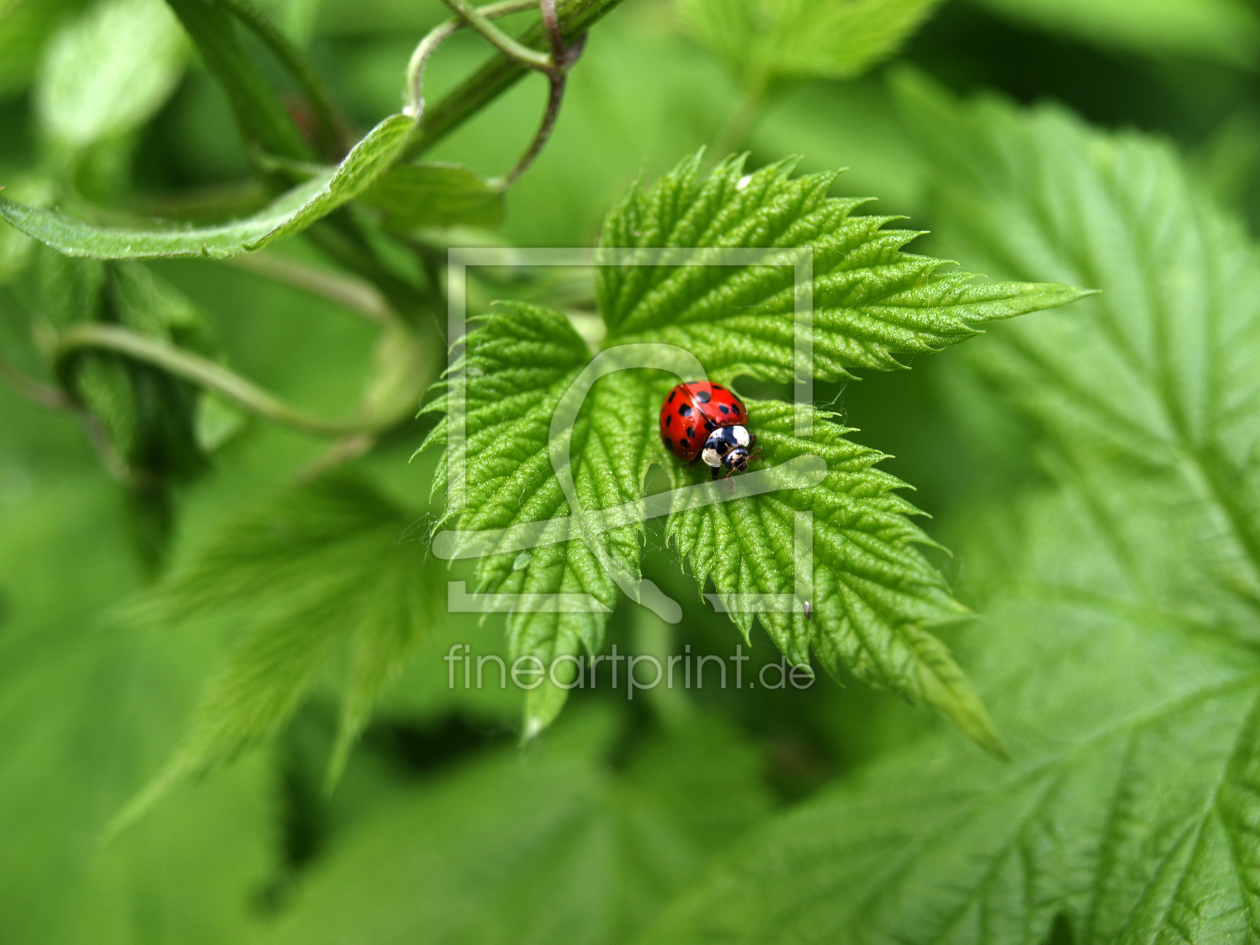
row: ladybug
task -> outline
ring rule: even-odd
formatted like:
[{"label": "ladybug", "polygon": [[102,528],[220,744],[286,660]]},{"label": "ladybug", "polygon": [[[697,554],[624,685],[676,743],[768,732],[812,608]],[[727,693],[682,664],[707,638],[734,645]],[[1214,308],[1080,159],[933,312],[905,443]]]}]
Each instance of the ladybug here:
[{"label": "ladybug", "polygon": [[747,429],[748,413],[741,401],[730,391],[720,385],[702,381],[676,385],[667,396],[660,411],[660,432],[665,446],[671,453],[691,463],[698,458],[711,467],[714,479],[724,468],[727,474],[746,471],[755,438]]}]

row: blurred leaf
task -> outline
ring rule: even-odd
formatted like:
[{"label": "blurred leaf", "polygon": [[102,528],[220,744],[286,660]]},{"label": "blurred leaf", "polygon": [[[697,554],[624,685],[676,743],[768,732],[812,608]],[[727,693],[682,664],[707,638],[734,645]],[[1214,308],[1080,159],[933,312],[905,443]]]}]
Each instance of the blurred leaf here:
[{"label": "blurred leaf", "polygon": [[88,5],[87,0],[4,0],[0,5],[0,96],[25,88],[32,81],[43,55],[46,43],[64,23],[71,21],[77,12]]},{"label": "blurred leaf", "polygon": [[[0,578],[12,610],[0,628],[0,735],[6,748],[0,760],[0,828],[6,837],[0,863],[0,940],[28,945],[211,945],[246,940],[254,894],[274,869],[270,779],[263,765],[253,763],[174,794],[162,812],[111,844],[100,843],[109,817],[149,777],[176,739],[188,711],[187,694],[217,649],[216,639],[145,632],[119,620],[102,621],[98,610],[138,588],[140,577],[122,537],[121,511],[112,484],[99,474],[74,472],[77,464],[36,459],[51,437],[48,428],[74,423],[44,416],[37,436],[28,433],[30,489],[25,498],[0,498]],[[5,428],[10,434],[22,406],[5,404]],[[3,461],[18,461],[11,446]]]},{"label": "blurred leaf", "polygon": [[605,945],[626,941],[703,862],[766,809],[767,799],[757,780],[757,756],[720,723],[705,721],[686,731],[654,744],[623,776],[611,773],[595,758],[567,751],[549,737],[530,756],[509,752],[478,762],[397,803],[363,825],[310,874],[268,942],[330,943],[361,939],[367,927],[374,941],[577,943]]},{"label": "blurred leaf", "polygon": [[[23,270],[31,260],[36,243],[20,232],[10,227],[0,230],[0,286],[7,283]],[[4,193],[8,196],[35,207],[44,207],[52,202],[56,191],[51,181],[41,176],[25,176],[4,187]]]},{"label": "blurred leaf", "polygon": [[772,76],[814,76],[851,79],[893,53],[930,13],[940,0],[721,0],[686,0],[682,9],[689,26],[711,48],[733,66],[742,81],[756,87]]},{"label": "blurred leaf", "polygon": [[[980,349],[982,367],[1008,398],[1020,403],[1074,466],[1090,467],[1102,456],[1174,483],[1179,499],[1147,511],[1192,535],[1194,554],[1183,544],[1148,546],[1131,561],[1132,574],[1156,599],[1199,600],[1206,619],[1248,625],[1260,603],[1260,257],[1238,223],[1220,212],[1206,190],[1188,178],[1173,150],[1134,134],[1103,136],[1058,109],[1045,108],[1026,114],[989,98],[961,108],[931,87],[908,77],[901,82],[901,98],[929,153],[942,236],[953,249],[1000,275],[1068,279],[1104,290],[1061,316],[1032,319],[994,333]],[[1122,499],[1106,511],[1119,535],[1131,526],[1132,508]],[[1169,584],[1165,565],[1167,558],[1185,559],[1180,580]]]},{"label": "blurred leaf", "polygon": [[161,591],[154,602],[154,618],[163,623],[210,617],[242,621],[247,631],[223,670],[211,680],[194,715],[191,731],[164,769],[121,815],[118,824],[129,823],[177,780],[214,767],[275,734],[286,723],[321,676],[340,663],[344,680],[338,739],[330,765],[329,779],[337,777],[376,700],[425,630],[438,594],[423,566],[428,552],[423,542],[406,539],[411,517],[366,485],[338,475],[292,489],[266,507],[225,530]]},{"label": "blurred leaf", "polygon": [[[1022,522],[1023,554],[1004,554],[1005,584],[987,611],[988,625],[976,634],[974,679],[1002,727],[1015,763],[998,766],[957,741],[936,734],[874,765],[767,825],[690,890],[641,941],[664,943],[939,942],[1041,945],[1060,924],[1074,943],[1191,941],[1208,945],[1249,941],[1257,934],[1255,823],[1260,816],[1260,666],[1253,652],[1194,631],[1124,584],[1124,558],[1082,497],[1068,496],[1044,503]],[[1077,587],[1064,587],[1057,577],[1067,567],[1081,578]]]},{"label": "blurred leaf", "polygon": [[[257,7],[273,15],[285,34],[301,45],[307,45],[313,36],[326,0],[259,0]],[[342,5],[333,2],[332,6]]]},{"label": "blurred leaf", "polygon": [[834,186],[844,195],[880,194],[878,205],[883,213],[921,215],[924,172],[921,155],[898,117],[883,75],[877,73],[855,81],[840,83],[821,80],[795,82],[774,94],[759,113],[748,138],[756,162],[764,157],[801,153],[801,171],[847,167]]},{"label": "blurred leaf", "polygon": [[244,427],[248,421],[247,416],[233,404],[211,392],[203,391],[198,399],[195,421],[195,438],[199,449],[206,454],[213,453],[235,437]]},{"label": "blurred leaf", "polygon": [[460,225],[494,227],[503,221],[503,195],[472,170],[458,165],[438,164],[409,164],[395,167],[380,176],[360,198],[364,203],[386,211],[385,222],[387,228],[403,232],[425,227],[450,227]]},{"label": "blurred leaf", "polygon": [[72,25],[57,34],[46,53],[35,93],[37,114],[45,134],[62,147],[76,151],[105,138],[116,136],[139,127],[166,101],[182,74],[185,47],[179,25],[160,0],[110,0],[94,7]]},{"label": "blurred leaf", "polygon": [[1146,0],[1136,3],[1131,0],[970,0],[1010,19],[1051,31],[1077,37],[1105,46],[1125,48],[1156,55],[1180,54],[1212,59],[1236,65],[1254,67],[1260,54],[1260,19],[1245,0]]},{"label": "blurred leaf", "polygon": [[1260,369],[1260,257],[1240,232],[1187,177],[1171,149],[1134,134],[1103,135],[1056,109],[1025,111],[988,99],[963,107],[921,81],[902,79],[902,100],[927,146],[942,227],[950,243],[989,259],[1000,273],[1088,279],[1107,290],[1075,309],[1004,327],[981,345],[981,366],[1058,450],[1055,491],[1030,504],[1013,524],[1006,508],[974,523],[974,554],[991,602],[974,678],[1002,723],[1016,764],[998,771],[941,737],[929,737],[768,828],[684,901],[647,940],[652,942],[864,940],[898,942],[1044,943],[1057,925],[1075,942],[1183,941],[1231,944],[1260,936],[1256,826],[1260,819],[1260,603],[1254,592],[1257,410]]},{"label": "blurred leaf", "polygon": [[19,230],[66,255],[108,259],[134,259],[201,256],[223,258],[262,247],[283,236],[299,232],[357,196],[395,161],[412,131],[412,120],[397,114],[384,120],[357,144],[340,165],[324,171],[285,194],[254,216],[219,226],[160,230],[137,230],[114,227],[96,227],[51,210],[41,210],[0,197],[0,214]]},{"label": "blurred leaf", "polygon": [[311,154],[296,124],[247,55],[239,40],[234,19],[228,8],[217,0],[166,0],[194,42],[205,65],[222,86],[232,108],[239,131],[246,144],[277,156],[300,160],[310,160]]},{"label": "blurred leaf", "polygon": [[[901,251],[919,233],[883,228],[893,218],[852,214],[867,200],[827,198],[837,172],[791,178],[791,162],[784,162],[744,175],[742,160],[729,159],[701,179],[699,156],[685,161],[646,192],[635,186],[609,215],[600,243],[608,247],[811,247],[813,251],[813,374],[822,380],[851,377],[848,367],[897,368],[894,352],[931,351],[976,335],[973,325],[1063,304],[1079,297],[1080,292],[1066,285],[976,282],[973,275],[955,270],[942,272],[943,261]],[[730,382],[737,373],[775,381],[790,381],[793,361],[794,273],[788,266],[645,266],[603,266],[598,281],[600,307],[610,331],[610,342],[665,341],[702,355],[709,374]]]},{"label": "blurred leaf", "polygon": [[[203,461],[194,433],[197,392],[190,386],[158,370],[110,353],[90,351],[75,355],[62,366],[62,380],[100,422],[123,464],[136,476],[138,485],[152,480],[185,479],[202,469]],[[193,350],[209,348],[203,318],[183,295],[139,264],[108,265],[64,258],[45,251],[43,255],[44,311],[61,328],[80,321],[112,322]]]}]

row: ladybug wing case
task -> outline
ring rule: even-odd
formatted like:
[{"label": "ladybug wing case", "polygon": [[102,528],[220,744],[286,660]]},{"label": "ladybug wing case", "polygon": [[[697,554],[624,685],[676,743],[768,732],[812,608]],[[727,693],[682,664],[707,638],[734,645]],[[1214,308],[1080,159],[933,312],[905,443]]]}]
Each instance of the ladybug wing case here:
[{"label": "ladybug wing case", "polygon": [[671,391],[662,407],[660,415],[660,431],[665,446],[672,453],[688,461],[694,460],[702,449],[708,434],[705,428],[704,418],[687,385],[679,384]]}]

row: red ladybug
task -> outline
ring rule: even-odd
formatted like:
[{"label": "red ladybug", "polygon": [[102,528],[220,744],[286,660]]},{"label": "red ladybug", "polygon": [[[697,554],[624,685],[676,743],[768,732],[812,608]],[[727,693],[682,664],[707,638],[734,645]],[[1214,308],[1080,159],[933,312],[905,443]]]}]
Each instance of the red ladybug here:
[{"label": "red ladybug", "polygon": [[660,431],[664,444],[669,451],[688,462],[701,458],[711,468],[715,479],[723,468],[728,472],[745,472],[756,438],[747,431],[748,413],[741,401],[721,385],[698,381],[676,385],[666,398],[660,413]]}]

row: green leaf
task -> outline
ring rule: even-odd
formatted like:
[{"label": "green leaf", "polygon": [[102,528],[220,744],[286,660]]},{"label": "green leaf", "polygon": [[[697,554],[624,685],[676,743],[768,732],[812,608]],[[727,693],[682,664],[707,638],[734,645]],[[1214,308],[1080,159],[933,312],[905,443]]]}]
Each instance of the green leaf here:
[{"label": "green leaf", "polygon": [[1170,148],[1134,134],[1104,135],[1055,109],[1024,111],[988,99],[963,107],[920,82],[902,80],[905,106],[925,140],[946,240],[1012,277],[1034,270],[1062,278],[1087,277],[1106,291],[1071,310],[1001,327],[977,346],[977,360],[1004,400],[1018,404],[1046,446],[1056,489],[1027,503],[1013,522],[1005,506],[973,523],[968,559],[988,597],[987,625],[973,640],[976,685],[999,718],[1015,764],[998,770],[948,740],[931,735],[773,825],[685,897],[646,942],[843,941],[1029,943],[1068,939],[1075,942],[1254,941],[1260,934],[1256,824],[1260,822],[1260,621],[1248,535],[1256,522],[1256,385],[1260,374],[1260,257],[1241,231],[1190,181]]},{"label": "green leaf", "polygon": [[139,127],[166,101],[182,74],[185,46],[178,23],[160,0],[112,0],[92,8],[81,18],[56,36],[47,51],[35,92],[37,114],[45,134],[62,147],[76,151],[105,138],[117,136]]},{"label": "green leaf", "polygon": [[503,195],[478,174],[464,166],[448,164],[410,164],[397,166],[380,176],[361,197],[362,203],[385,210],[385,225],[390,229],[404,232],[426,227],[451,227],[459,225],[493,227],[501,223],[504,215]]},{"label": "green leaf", "polygon": [[[11,227],[0,228],[0,286],[8,283],[25,268],[30,261],[37,244],[28,237]],[[5,187],[5,194],[35,207],[48,206],[54,199],[55,189],[51,181],[41,176],[24,176]]]},{"label": "green leaf", "polygon": [[[33,484],[25,500],[6,503],[0,537],[0,566],[7,603],[0,643],[0,734],[7,748],[0,759],[0,827],[5,837],[5,855],[0,858],[0,940],[30,944],[195,945],[243,941],[253,920],[249,904],[275,868],[273,812],[268,799],[273,778],[262,763],[250,763],[174,793],[156,816],[108,845],[101,842],[109,817],[145,782],[177,740],[197,678],[220,651],[218,637],[177,635],[100,617],[100,610],[141,586],[113,483],[83,466],[77,451],[71,464],[44,461],[51,428],[64,422],[44,415],[24,459]],[[24,408],[6,404],[6,433]],[[6,462],[15,464],[24,451],[7,443]]]},{"label": "green leaf", "polygon": [[[461,530],[499,529],[570,514],[567,499],[553,471],[548,446],[549,428],[558,403],[590,359],[590,350],[562,314],[530,306],[503,304],[467,336],[465,353],[467,469],[462,488],[465,509],[459,520]],[[594,595],[604,609],[598,612],[512,612],[507,620],[512,658],[533,654],[548,668],[557,657],[601,650],[608,613],[616,603],[617,589],[590,546],[579,537],[569,541],[483,558],[478,568],[478,590],[514,594],[553,593]],[[592,392],[590,413],[579,419],[570,439],[575,492],[588,509],[607,508],[641,493],[651,442],[642,419],[658,406],[653,389],[626,371],[601,380]],[[618,528],[590,539],[638,580],[642,524]],[[552,721],[562,706],[566,692],[547,682],[527,694],[526,732],[534,735]],[[444,418],[424,445],[447,441],[449,418]],[[433,483],[435,490],[447,483],[447,466],[444,460]],[[426,409],[445,410],[448,402],[443,397]]]},{"label": "green leaf", "polygon": [[85,0],[7,0],[0,8],[0,94],[8,94],[25,88],[36,74],[48,41],[62,26],[72,20],[77,12],[88,5]]},{"label": "green leaf", "polygon": [[256,215],[223,225],[201,228],[135,230],[116,227],[96,227],[52,210],[42,210],[0,197],[0,214],[19,230],[66,255],[108,259],[134,259],[201,256],[223,258],[260,248],[281,237],[300,231],[360,194],[397,159],[413,128],[411,119],[397,114],[384,120],[362,139],[338,166],[328,169],[289,191]]},{"label": "green leaf", "polygon": [[529,756],[507,751],[450,774],[390,806],[346,836],[338,848],[314,868],[268,942],[328,943],[359,939],[367,926],[377,941],[578,943],[604,945],[625,941],[646,922],[679,885],[693,876],[709,852],[724,845],[765,810],[768,801],[757,779],[758,756],[723,725],[704,718],[685,731],[653,742],[622,774],[608,770],[600,759],[564,746],[564,723]]},{"label": "green leaf", "polygon": [[[813,374],[819,379],[851,378],[848,367],[899,368],[894,354],[935,350],[976,335],[976,324],[1064,304],[1082,293],[1066,285],[976,282],[974,276],[954,270],[942,271],[943,261],[902,251],[918,232],[883,228],[894,218],[854,214],[866,200],[828,198],[836,173],[791,177],[792,162],[782,162],[745,175],[742,159],[729,159],[702,178],[698,154],[658,181],[649,192],[634,187],[609,216],[600,242],[603,247],[811,247],[813,252]],[[792,379],[793,350],[794,276],[790,266],[632,266],[603,266],[598,283],[600,307],[610,330],[610,342],[658,341],[674,344],[701,355],[711,376],[730,381],[737,373],[779,382]]]},{"label": "green leaf", "polygon": [[853,78],[893,53],[933,10],[939,0],[735,0],[687,0],[683,10],[689,26],[705,43],[735,68],[741,79],[755,85],[772,76],[816,76],[834,78]]},{"label": "green leaf", "polygon": [[[110,353],[89,351],[71,357],[59,366],[60,380],[97,418],[123,467],[136,482],[161,487],[171,480],[185,480],[202,470],[205,461],[194,436],[198,391],[162,372]],[[42,308],[55,325],[63,328],[82,320],[118,324],[174,344],[206,353],[211,349],[204,320],[188,299],[139,263],[107,264],[66,258],[44,250],[41,255]]]},{"label": "green leaf", "polygon": [[[1144,600],[1135,605],[1123,582],[1124,562],[1085,499],[1069,493],[1036,508],[1025,523],[1023,556],[1005,562],[1006,585],[989,608],[972,676],[1002,725],[1015,764],[997,766],[948,737],[926,737],[764,827],[684,895],[642,941],[656,943],[942,942],[1040,945],[1057,925],[1081,944],[1137,941],[1249,942],[1260,932],[1255,825],[1260,815],[1260,666],[1253,652],[1191,632]],[[1079,578],[1074,587],[1063,586],[1065,564]]]},{"label": "green leaf", "polygon": [[247,55],[240,42],[233,17],[226,6],[215,0],[166,0],[194,42],[205,65],[222,86],[230,104],[240,133],[247,145],[284,158],[310,160],[311,152],[295,123]]},{"label": "green leaf", "polygon": [[[822,421],[816,444],[792,438],[792,408],[768,401],[754,406],[751,428],[767,423],[766,458],[772,462],[815,453],[829,464],[833,478],[818,489],[800,489],[687,513],[669,525],[700,583],[711,578],[720,593],[782,593],[792,571],[793,507],[814,512],[819,530],[813,622],[786,616],[762,620],[786,656],[808,664],[811,646],[831,672],[843,665],[861,678],[942,710],[974,739],[1000,754],[999,740],[948,653],[925,628],[966,614],[913,545],[927,538],[904,517],[915,509],[891,493],[897,481],[871,469],[879,454],[855,448]],[[897,367],[894,352],[932,349],[976,333],[970,323],[1017,314],[1078,297],[1067,285],[978,284],[968,275],[938,273],[941,262],[900,252],[911,233],[882,230],[885,220],[851,215],[858,202],[826,198],[834,174],[793,180],[782,164],[745,176],[738,161],[725,162],[702,182],[692,158],[645,193],[636,188],[611,215],[601,242],[604,247],[810,246],[814,256],[814,371],[819,377],[848,377],[848,366]],[[467,474],[452,486],[461,531],[502,529],[573,514],[552,464],[548,433],[559,403],[592,357],[584,342],[561,314],[513,305],[491,315],[465,340]],[[604,266],[599,273],[599,305],[610,330],[606,345],[664,342],[701,355],[709,377],[729,383],[739,373],[775,380],[790,379],[793,353],[793,276],[790,267],[664,266]],[[658,409],[677,377],[659,371],[619,370],[595,382],[568,440],[576,501],[590,511],[639,500],[652,463],[676,473],[678,462],[659,442]],[[479,589],[491,592],[589,594],[610,611],[620,586],[637,595],[656,591],[639,580],[643,523],[625,524],[598,534],[579,516],[570,540],[481,559]],[[544,662],[602,647],[605,613],[512,613],[507,624],[513,655],[533,654]],[[526,732],[535,733],[558,713],[567,691],[548,682],[529,694]],[[450,429],[444,420],[429,442],[445,441]],[[742,613],[736,620],[747,635],[752,616]],[[429,409],[446,410],[445,397]],[[445,464],[435,484],[446,483]]]},{"label": "green leaf", "polygon": [[332,477],[290,490],[262,510],[226,529],[151,601],[152,617],[165,624],[204,618],[239,621],[247,628],[224,668],[210,681],[195,712],[190,733],[162,771],[118,818],[117,825],[129,824],[178,779],[212,768],[278,732],[325,673],[341,666],[342,709],[329,779],[335,779],[368,719],[370,708],[425,630],[432,599],[438,595],[423,566],[428,553],[423,543],[404,539],[412,518],[368,486],[344,477]]},{"label": "green leaf", "polygon": [[[844,439],[847,429],[829,421],[829,415],[817,412],[811,439],[794,435],[795,407],[781,402],[746,400],[751,422],[767,462],[777,465],[805,455],[820,455],[827,464],[827,478],[816,487],[755,496],[671,514],[667,530],[701,586],[710,580],[719,594],[792,594],[794,585],[795,514],[811,512],[813,525],[812,613],[760,613],[759,619],[778,647],[796,665],[808,665],[811,647],[830,673],[839,676],[843,666],[864,682],[892,690],[913,703],[934,706],[977,743],[1000,756],[1005,752],[988,718],[945,646],[923,628],[959,620],[968,612],[954,600],[945,581],[915,547],[931,541],[907,517],[920,513],[894,491],[906,485],[874,467],[883,455]],[[733,612],[732,617],[748,639],[754,614]]]},{"label": "green leaf", "polygon": [[1127,0],[972,0],[1015,22],[1087,40],[1101,46],[1135,50],[1156,56],[1177,54],[1209,59],[1244,67],[1254,67],[1260,50],[1260,19],[1244,0],[1148,0],[1139,4]]},{"label": "green leaf", "polygon": [[[1245,624],[1260,604],[1260,304],[1260,260],[1251,241],[1186,174],[1173,150],[1133,134],[1105,136],[1052,107],[1025,114],[990,99],[960,108],[926,85],[908,78],[902,82],[902,100],[929,153],[942,237],[952,248],[1001,275],[1017,278],[1034,272],[1104,290],[1064,314],[1002,327],[979,346],[980,365],[1008,397],[1021,403],[1073,466],[1091,466],[1103,456],[1176,484],[1178,499],[1150,513],[1177,522],[1184,536],[1171,550],[1148,549],[1132,562],[1136,570],[1193,541],[1195,549],[1177,585],[1164,587],[1165,575],[1140,577],[1155,596],[1200,598],[1215,620],[1227,612]],[[1123,501],[1107,512],[1122,531],[1131,511]]]}]

